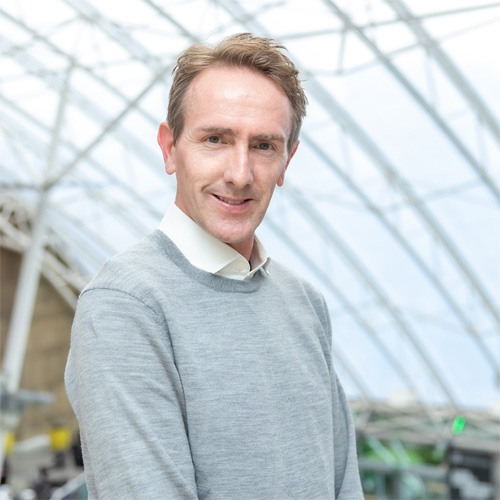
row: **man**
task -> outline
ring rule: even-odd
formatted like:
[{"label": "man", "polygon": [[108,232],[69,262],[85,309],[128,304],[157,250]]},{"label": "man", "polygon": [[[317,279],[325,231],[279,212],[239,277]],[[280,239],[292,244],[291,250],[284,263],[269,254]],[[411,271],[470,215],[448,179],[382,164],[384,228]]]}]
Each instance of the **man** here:
[{"label": "man", "polygon": [[89,499],[314,500],[362,498],[356,455],[354,428],[347,402],[332,367],[330,322],[325,301],[309,284],[269,259],[254,233],[263,218],[276,185],[282,186],[288,165],[296,150],[306,102],[296,69],[275,41],[246,34],[229,37],[214,48],[196,44],[179,57],[171,90],[167,121],[159,126],[158,140],[168,173],[177,175],[177,198],[156,231],[132,248],[110,260],[81,294],[75,318],[66,375],[67,392],[79,420]]}]

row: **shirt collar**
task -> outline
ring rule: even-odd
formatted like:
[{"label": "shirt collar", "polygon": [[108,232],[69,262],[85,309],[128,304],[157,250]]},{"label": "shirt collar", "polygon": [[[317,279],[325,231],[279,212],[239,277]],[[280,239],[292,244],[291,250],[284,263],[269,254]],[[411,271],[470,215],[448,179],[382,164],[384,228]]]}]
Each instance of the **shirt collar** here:
[{"label": "shirt collar", "polygon": [[214,237],[199,226],[173,202],[157,228],[165,233],[181,251],[191,264],[205,271],[232,279],[251,279],[259,269],[263,269],[266,273],[270,260],[264,248],[256,236],[250,259],[252,269],[250,271],[250,264],[244,257],[230,246]]}]

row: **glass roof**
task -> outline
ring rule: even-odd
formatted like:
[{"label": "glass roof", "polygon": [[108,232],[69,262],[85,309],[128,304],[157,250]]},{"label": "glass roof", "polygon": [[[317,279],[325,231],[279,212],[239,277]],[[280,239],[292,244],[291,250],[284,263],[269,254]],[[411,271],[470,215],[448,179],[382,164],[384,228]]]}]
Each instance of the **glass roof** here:
[{"label": "glass roof", "polygon": [[322,290],[329,304],[338,372],[353,402],[401,404],[500,412],[500,66],[495,48],[500,46],[500,3],[465,0],[239,0],[131,0],[123,4],[107,0],[4,0],[0,9],[0,161],[2,244],[21,250],[29,245],[29,232],[44,192],[49,202],[44,270],[69,301],[108,257],[131,244],[155,228],[175,194],[175,180],[165,174],[156,138],[158,124],[165,118],[172,68],[179,51],[196,42],[214,42],[231,33],[248,31],[281,40],[300,69],[310,103],[298,152],[289,168],[284,188],[278,189],[259,234],[272,257],[297,270]]}]

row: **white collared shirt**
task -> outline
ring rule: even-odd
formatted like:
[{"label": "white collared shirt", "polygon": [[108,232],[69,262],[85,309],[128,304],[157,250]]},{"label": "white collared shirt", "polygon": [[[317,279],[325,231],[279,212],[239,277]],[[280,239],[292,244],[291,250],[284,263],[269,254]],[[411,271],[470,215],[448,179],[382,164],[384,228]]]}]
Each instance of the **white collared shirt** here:
[{"label": "white collared shirt", "polygon": [[249,263],[243,256],[227,244],[214,237],[199,226],[173,202],[157,228],[164,233],[172,240],[192,265],[210,273],[233,279],[250,280],[261,267],[267,274],[267,269],[270,259],[260,241],[255,237],[254,243]]}]

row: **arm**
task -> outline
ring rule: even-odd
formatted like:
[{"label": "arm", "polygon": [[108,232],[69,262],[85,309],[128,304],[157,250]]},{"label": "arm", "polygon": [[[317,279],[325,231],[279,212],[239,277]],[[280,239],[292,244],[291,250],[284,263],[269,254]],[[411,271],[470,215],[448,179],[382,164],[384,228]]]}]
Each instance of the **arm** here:
[{"label": "arm", "polygon": [[340,500],[356,500],[364,498],[361,485],[357,454],[355,429],[352,415],[346,395],[334,369],[332,362],[332,334],[331,321],[325,300],[321,296],[319,314],[325,329],[325,350],[331,369],[331,376],[334,444],[335,499]]},{"label": "arm", "polygon": [[145,304],[128,294],[112,290],[97,290],[86,291],[80,298],[73,326],[71,347],[66,372],[66,384],[69,397],[80,425],[89,499],[121,499],[170,498],[178,500],[197,500],[195,477],[184,418],[185,412],[182,386],[174,361],[166,323]]},{"label": "arm", "polygon": [[364,498],[361,486],[356,446],[356,440],[354,424],[348,402],[342,387],[335,373],[334,374],[333,397],[334,413],[333,417],[334,439],[335,475],[335,486],[336,494],[335,498],[339,500],[355,500]]}]

